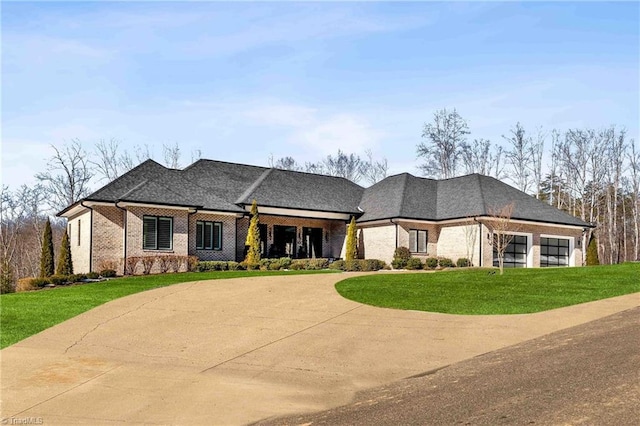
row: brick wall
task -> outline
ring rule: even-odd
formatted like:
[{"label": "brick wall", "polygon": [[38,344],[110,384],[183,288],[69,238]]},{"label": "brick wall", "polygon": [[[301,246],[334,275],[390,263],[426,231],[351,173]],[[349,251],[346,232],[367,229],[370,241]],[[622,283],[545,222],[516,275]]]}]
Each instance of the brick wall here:
[{"label": "brick wall", "polygon": [[472,261],[473,265],[479,265],[479,255],[480,233],[478,228],[478,224],[469,224],[460,226],[443,226],[440,231],[440,234],[437,245],[437,255],[440,257],[450,258],[454,263],[460,258],[467,258]]},{"label": "brick wall", "polygon": [[365,259],[377,259],[382,260],[390,264],[393,258],[395,249],[396,233],[396,228],[395,224],[387,224],[381,225],[363,227],[360,228],[362,237],[359,241],[359,244],[365,245],[362,254]]},{"label": "brick wall", "polygon": [[[202,260],[224,261],[235,260],[236,256],[236,219],[235,215],[227,215],[203,213],[199,212],[189,216],[189,254],[197,256]],[[222,222],[222,250],[204,250],[196,249],[196,231],[197,221]]]},{"label": "brick wall", "polygon": [[114,206],[95,206],[93,209],[93,231],[92,270],[98,272],[102,270],[115,268],[118,273],[122,273],[123,244],[124,226],[124,212],[120,209]]}]

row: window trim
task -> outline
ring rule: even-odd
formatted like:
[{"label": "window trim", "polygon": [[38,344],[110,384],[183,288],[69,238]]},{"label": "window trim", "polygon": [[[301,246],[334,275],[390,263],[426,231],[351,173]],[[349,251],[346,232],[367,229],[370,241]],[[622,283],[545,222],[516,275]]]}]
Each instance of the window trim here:
[{"label": "window trim", "polygon": [[[170,216],[147,215],[143,215],[142,232],[142,246],[143,250],[166,251],[173,251],[173,247],[174,225],[173,227],[174,218]],[[144,222],[148,219],[155,219],[155,246],[153,247],[145,246],[145,237]],[[165,220],[169,222],[169,240],[170,246],[161,248],[159,246],[159,227],[158,225],[161,220]]]},{"label": "window trim", "polygon": [[[222,236],[223,228],[223,223],[219,221],[215,221],[197,220],[196,223],[196,250],[208,250],[221,251],[223,248],[223,240]],[[205,241],[206,229],[207,226],[211,226],[211,234],[210,245],[207,245]],[[201,238],[202,244],[198,246],[198,236],[199,232],[198,229],[200,225],[202,226],[201,231]],[[215,240],[215,229],[218,228],[218,237],[216,242]]]},{"label": "window trim", "polygon": [[[422,229],[409,229],[409,247],[411,253],[424,254],[428,254],[428,230]],[[425,236],[424,239],[424,249],[422,252],[420,249],[420,236],[423,232]],[[415,242],[415,251],[411,250],[412,244],[412,235],[415,232],[416,239]]]}]

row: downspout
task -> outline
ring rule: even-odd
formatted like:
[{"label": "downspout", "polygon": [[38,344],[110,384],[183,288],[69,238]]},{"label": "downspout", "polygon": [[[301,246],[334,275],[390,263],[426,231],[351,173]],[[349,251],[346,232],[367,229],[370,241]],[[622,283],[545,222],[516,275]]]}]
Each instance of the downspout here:
[{"label": "downspout", "polygon": [[81,201],[80,204],[81,206],[90,210],[90,227],[89,238],[90,236],[89,243],[89,272],[92,272],[92,263],[93,241],[93,208],[89,206],[84,205],[84,201]]},{"label": "downspout", "polygon": [[482,227],[482,223],[476,218],[478,217],[474,217],[474,221],[478,223],[479,228],[478,232],[479,240],[478,238],[479,246],[479,267],[482,267],[483,259],[482,252],[483,240]]},{"label": "downspout", "polygon": [[126,209],[119,206],[118,207],[118,203],[121,201],[119,200],[115,201],[115,206],[119,209],[123,211],[123,230],[124,234],[123,239],[123,276],[126,271],[127,251],[127,211]]},{"label": "downspout", "polygon": [[[190,256],[190,243],[191,239],[190,234],[191,236],[190,227],[190,217],[194,214],[195,214],[199,211],[199,207],[196,207],[193,212],[188,212],[187,219],[187,256]],[[196,233],[197,231],[197,226],[196,228]]]}]

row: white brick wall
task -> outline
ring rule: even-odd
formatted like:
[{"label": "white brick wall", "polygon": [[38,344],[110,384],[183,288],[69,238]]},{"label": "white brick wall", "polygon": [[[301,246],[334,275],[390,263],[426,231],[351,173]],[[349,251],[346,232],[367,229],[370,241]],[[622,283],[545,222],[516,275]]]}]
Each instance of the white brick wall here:
[{"label": "white brick wall", "polygon": [[[73,217],[68,220],[67,227],[69,237],[74,273],[85,273],[90,272],[90,250],[91,228],[91,212],[87,211],[79,215]],[[80,241],[78,241],[78,234],[80,237]]]},{"label": "white brick wall", "polygon": [[479,255],[480,233],[478,228],[478,224],[468,224],[470,225],[442,227],[437,245],[437,253],[439,257],[450,258],[454,263],[460,258],[468,258],[475,265],[479,265]]}]

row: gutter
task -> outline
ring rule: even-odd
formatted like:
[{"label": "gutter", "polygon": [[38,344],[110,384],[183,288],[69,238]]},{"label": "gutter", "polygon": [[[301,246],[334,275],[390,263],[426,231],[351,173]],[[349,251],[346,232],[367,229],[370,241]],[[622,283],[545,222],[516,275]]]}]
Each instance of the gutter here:
[{"label": "gutter", "polygon": [[84,205],[84,200],[82,200],[79,204],[83,207],[88,209],[89,211],[90,209],[90,227],[89,238],[90,236],[89,245],[89,269],[90,273],[93,270],[92,265],[93,261],[92,257],[93,249],[93,213],[94,209],[92,207]]},{"label": "gutter", "polygon": [[398,247],[398,223],[393,220],[394,219],[389,219],[390,223],[394,224],[395,226],[395,249],[399,248]]},{"label": "gutter", "polygon": [[[193,211],[189,211],[187,215],[187,256],[191,255],[190,254],[190,241],[191,239],[190,234],[191,236],[190,227],[190,217],[195,214],[199,211],[199,207],[196,207]],[[196,228],[196,233],[197,231],[197,226]]]}]

